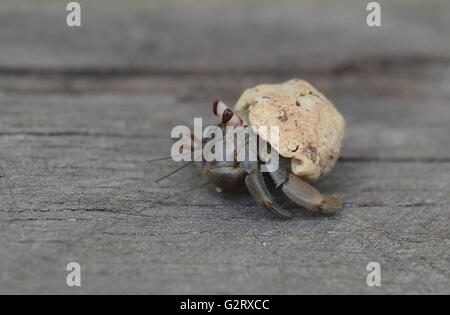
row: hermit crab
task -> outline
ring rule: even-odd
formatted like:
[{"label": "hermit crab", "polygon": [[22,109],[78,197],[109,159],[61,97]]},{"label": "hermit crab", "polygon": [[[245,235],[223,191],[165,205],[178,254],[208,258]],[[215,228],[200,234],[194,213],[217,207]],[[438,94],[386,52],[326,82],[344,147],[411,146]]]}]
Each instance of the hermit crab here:
[{"label": "hermit crab", "polygon": [[[222,120],[218,126],[224,130],[228,127],[240,128],[238,132],[247,132],[255,134],[257,138],[267,143],[271,152],[279,155],[279,166],[275,169],[263,172],[264,160],[259,154],[255,160],[249,159],[249,153],[244,154],[245,158],[240,160],[236,159],[238,147],[230,158],[223,161],[209,161],[203,160],[199,163],[205,176],[215,185],[218,191],[234,191],[246,188],[259,205],[281,218],[290,218],[293,214],[279,205],[272,196],[276,190],[301,207],[316,212],[328,214],[334,213],[342,207],[342,202],[337,198],[323,195],[310,184],[330,172],[338,159],[344,136],[345,120],[332,103],[322,94],[306,81],[296,79],[280,84],[263,84],[247,90],[243,93],[233,109],[229,108],[223,101],[217,100],[213,107],[214,114]],[[276,126],[280,132],[276,142],[272,141],[265,126]],[[196,139],[197,144],[204,145],[212,141],[211,137]],[[226,145],[230,138],[224,137],[219,145]]]}]

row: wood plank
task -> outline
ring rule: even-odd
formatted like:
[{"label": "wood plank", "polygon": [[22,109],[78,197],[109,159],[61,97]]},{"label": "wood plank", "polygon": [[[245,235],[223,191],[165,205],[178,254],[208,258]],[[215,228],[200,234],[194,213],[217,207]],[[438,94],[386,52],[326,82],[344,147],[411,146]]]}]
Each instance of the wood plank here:
[{"label": "wood plank", "polygon": [[[275,220],[262,210],[247,196],[217,195],[192,169],[157,186],[152,183],[153,175],[169,170],[169,165],[159,164],[154,168],[146,164],[141,141],[125,141],[118,139],[81,138],[77,145],[66,138],[16,137],[9,142],[17,142],[16,149],[2,152],[3,170],[1,200],[10,201],[2,204],[1,219],[4,225],[1,231],[2,257],[9,257],[1,261],[3,292],[74,292],[65,287],[63,268],[68,261],[79,261],[83,264],[85,281],[81,293],[294,293],[333,293],[337,290],[349,293],[448,293],[449,263],[445,248],[450,244],[448,226],[450,210],[449,186],[450,163],[429,164],[348,162],[339,164],[335,172],[319,185],[323,191],[336,194],[347,202],[342,214],[333,218],[315,218],[298,211],[296,218],[287,222]],[[383,267],[384,286],[374,291],[365,286],[365,267],[370,260],[380,262]],[[187,177],[193,179],[186,182],[179,180]]]},{"label": "wood plank", "polygon": [[[154,142],[153,146],[165,146],[161,149],[166,155],[170,150],[169,136],[172,128],[179,124],[192,125],[194,117],[204,117],[205,125],[216,122],[211,112],[211,101],[221,94],[232,105],[244,88],[256,84],[259,76],[250,81],[219,78],[213,83],[205,84],[203,79],[185,78],[178,79],[170,78],[145,78],[141,81],[134,81],[126,91],[118,90],[110,86],[111,92],[98,93],[98,90],[83,92],[83,89],[73,94],[18,94],[9,91],[4,95],[0,109],[0,133],[5,136],[12,135],[98,136],[151,138]],[[384,74],[366,74],[345,76],[340,78],[317,76],[311,80],[332,99],[347,119],[348,125],[345,147],[343,153],[344,158],[416,160],[439,160],[448,161],[450,154],[447,137],[450,133],[450,91],[443,86],[450,80],[439,75],[435,78],[424,75],[422,70],[422,78],[409,81],[395,75],[390,79],[383,80]],[[88,86],[91,81],[80,78],[71,83],[80,86]],[[146,91],[139,89],[146,86]],[[138,88],[134,91],[133,86]]]},{"label": "wood plank", "polygon": [[130,2],[103,0],[96,1],[80,0],[83,16],[82,27],[76,30],[66,27],[66,3],[56,0],[24,1],[5,0],[0,7],[0,66],[4,71],[34,68],[39,69],[107,69],[149,71],[184,69],[200,71],[207,69],[271,69],[325,69],[350,61],[383,58],[396,58],[400,60],[423,57],[437,63],[450,57],[449,16],[450,8],[448,1],[442,0],[427,1],[426,7],[419,0],[382,1],[382,28],[372,29],[365,24],[367,13],[363,2],[355,0],[347,0],[337,3],[287,0],[279,2],[251,0],[232,2],[224,0],[206,1],[197,0],[155,1],[150,2],[142,0]]},{"label": "wood plank", "polygon": [[[179,103],[169,94],[144,95],[98,94],[88,95],[4,95],[1,108],[0,165],[0,255],[6,259],[0,260],[0,293],[75,292],[66,287],[64,267],[70,261],[78,261],[83,265],[84,285],[77,293],[261,293],[449,293],[449,262],[446,248],[450,245],[448,226],[450,211],[450,163],[445,161],[396,161],[396,152],[373,151],[387,160],[343,160],[332,174],[318,185],[323,192],[338,195],[346,201],[344,212],[336,217],[324,218],[311,216],[300,211],[292,221],[277,221],[263,211],[246,195],[217,194],[200,176],[198,170],[192,168],[157,185],[152,180],[174,168],[171,162],[147,164],[148,157],[162,154],[167,148],[158,129],[167,128],[193,112],[207,110],[192,103]],[[447,106],[435,101],[427,104],[432,110],[425,112],[422,106],[395,98],[381,101],[349,102],[347,113],[351,123],[369,112],[367,120],[382,127],[392,122],[383,114],[389,107],[394,114],[404,106],[404,123],[395,122],[392,133],[410,133],[406,121],[423,122],[421,129],[431,139],[430,129],[444,130]],[[384,285],[378,290],[366,287],[366,265],[373,260],[382,264]],[[369,153],[362,140],[354,134],[353,150]],[[380,145],[391,146],[388,133],[381,133]],[[361,123],[360,127],[350,125],[359,134],[366,123]],[[163,108],[164,112],[155,113],[156,108]],[[164,117],[172,120],[163,124]]]}]

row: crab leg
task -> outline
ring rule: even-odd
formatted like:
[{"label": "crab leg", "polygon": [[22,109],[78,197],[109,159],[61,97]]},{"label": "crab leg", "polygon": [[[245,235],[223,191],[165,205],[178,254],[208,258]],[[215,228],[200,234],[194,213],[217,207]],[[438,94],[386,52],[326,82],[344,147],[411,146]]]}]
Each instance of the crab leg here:
[{"label": "crab leg", "polygon": [[286,183],[281,187],[285,195],[294,202],[303,207],[310,210],[315,211],[320,211],[326,214],[333,214],[343,207],[342,203],[339,199],[332,197],[328,196],[324,196],[315,188],[303,180],[292,174],[289,174]]},{"label": "crab leg", "polygon": [[262,173],[258,170],[255,170],[246,177],[246,184],[250,193],[259,205],[273,213],[275,215],[281,218],[291,218],[292,214],[289,212],[280,208],[280,206],[275,203],[264,181]]}]

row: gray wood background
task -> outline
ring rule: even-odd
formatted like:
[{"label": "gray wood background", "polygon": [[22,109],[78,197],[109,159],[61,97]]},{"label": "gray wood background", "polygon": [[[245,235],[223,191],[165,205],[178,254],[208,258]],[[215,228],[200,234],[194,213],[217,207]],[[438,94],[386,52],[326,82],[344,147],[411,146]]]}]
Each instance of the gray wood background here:
[{"label": "gray wood background", "polygon": [[[0,4],[0,293],[69,293],[294,294],[313,293],[413,294],[450,293],[450,143],[450,1],[441,0],[422,1],[414,0],[382,1],[382,28],[367,28],[365,1],[292,1],[161,0],[143,1],[81,0],[82,27],[74,30],[66,26],[66,1],[3,0]],[[212,121],[211,102],[220,95],[231,105],[245,88],[264,82],[279,82],[298,76],[311,82],[332,99],[348,120],[347,137],[342,157],[334,172],[317,185],[322,191],[339,196],[346,202],[343,213],[335,217],[314,217],[300,210],[292,221],[279,221],[260,209],[247,195],[217,194],[194,167],[155,185],[153,180],[177,166],[169,162],[146,163],[149,159],[170,153],[170,129],[177,124],[193,123],[193,117],[204,117]],[[65,266],[73,260],[82,264],[82,288],[67,288]],[[370,289],[366,284],[367,264],[373,261],[382,264],[382,287]]]}]

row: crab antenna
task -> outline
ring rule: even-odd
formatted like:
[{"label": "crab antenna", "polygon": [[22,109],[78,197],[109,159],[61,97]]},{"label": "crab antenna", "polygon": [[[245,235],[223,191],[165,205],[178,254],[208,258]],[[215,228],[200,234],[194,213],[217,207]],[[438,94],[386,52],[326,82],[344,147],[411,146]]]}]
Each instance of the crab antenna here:
[{"label": "crab antenna", "polygon": [[194,134],[189,134],[189,136],[190,140],[195,144],[193,145],[182,145],[180,149],[180,155],[172,156],[161,157],[148,160],[147,162],[149,163],[153,162],[169,160],[172,159],[182,157],[184,156],[184,150],[189,148],[190,149],[192,150],[193,149],[194,151],[199,149],[199,147],[206,139],[199,140]]},{"label": "crab antenna", "polygon": [[220,117],[223,123],[228,126],[232,126],[237,127],[242,126],[242,120],[240,119],[238,115],[234,114],[234,112],[219,98],[214,102],[213,107],[213,111],[216,116]]},{"label": "crab antenna", "polygon": [[147,161],[148,163],[160,161],[169,160],[173,158],[170,156],[166,156],[168,157],[164,157],[152,159]]},{"label": "crab antenna", "polygon": [[176,169],[168,174],[161,177],[155,180],[154,183],[157,183],[173,175],[187,167],[191,165],[193,163],[191,162],[188,163]]}]

